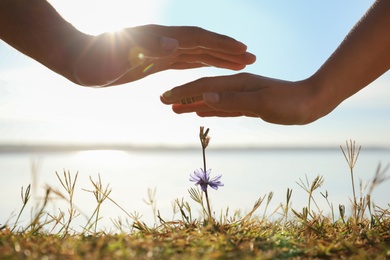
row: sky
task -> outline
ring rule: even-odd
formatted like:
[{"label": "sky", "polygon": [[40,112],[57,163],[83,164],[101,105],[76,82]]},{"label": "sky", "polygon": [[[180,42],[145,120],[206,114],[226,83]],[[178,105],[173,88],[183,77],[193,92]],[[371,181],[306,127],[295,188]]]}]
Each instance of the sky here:
[{"label": "sky", "polygon": [[[200,118],[193,114],[179,115],[173,113],[170,107],[162,104],[158,96],[172,87],[206,76],[229,75],[239,73],[222,69],[205,68],[182,71],[165,71],[131,83],[104,89],[85,88],[75,85],[0,41],[0,144],[73,143],[112,143],[136,145],[172,145],[176,146],[198,144],[199,126],[209,127],[214,146],[337,146],[351,139],[364,146],[390,146],[389,130],[390,124],[390,72],[386,73],[366,88],[344,102],[329,115],[311,124],[302,126],[285,126],[270,124],[255,118]],[[299,80],[308,77],[317,70],[336,48],[354,25],[372,4],[373,0],[315,1],[304,0],[288,1],[277,0],[269,1],[248,0],[184,1],[177,0],[141,1],[116,0],[104,1],[100,0],[66,1],[56,0],[51,2],[64,18],[86,33],[96,34],[107,31],[147,24],[178,25],[193,25],[233,37],[245,43],[249,51],[257,56],[257,62],[242,71],[287,80]]]}]

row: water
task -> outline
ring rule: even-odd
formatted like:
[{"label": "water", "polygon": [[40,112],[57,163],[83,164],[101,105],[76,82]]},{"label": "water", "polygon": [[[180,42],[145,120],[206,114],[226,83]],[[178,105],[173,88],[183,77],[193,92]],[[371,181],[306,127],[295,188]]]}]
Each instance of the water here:
[{"label": "water", "polygon": [[[21,219],[21,224],[27,224],[31,218],[31,207],[35,208],[43,199],[45,188],[49,186],[66,194],[56,176],[56,171],[62,178],[64,171],[70,172],[72,176],[79,173],[74,196],[74,203],[82,214],[75,221],[76,226],[83,226],[96,207],[95,195],[85,190],[93,190],[90,178],[97,182],[99,174],[104,188],[108,184],[112,190],[110,197],[129,213],[137,212],[143,215],[142,220],[149,224],[154,223],[152,209],[144,201],[148,196],[148,188],[156,188],[156,206],[164,220],[170,220],[175,218],[172,208],[172,202],[176,199],[183,199],[189,202],[196,215],[201,208],[190,200],[188,189],[194,185],[188,181],[190,172],[203,166],[200,149],[168,150],[157,149],[138,151],[101,150],[84,151],[0,153],[0,168],[2,176],[0,195],[0,225],[6,223],[12,224],[22,205],[20,195],[21,187],[26,188],[28,184],[32,183],[32,199]],[[293,189],[291,207],[298,211],[307,205],[308,197],[305,191],[295,182],[306,181],[306,176],[310,182],[318,175],[322,175],[325,180],[324,185],[315,192],[315,200],[323,212],[330,212],[329,207],[320,193],[328,192],[330,201],[337,210],[340,203],[350,209],[352,194],[351,180],[348,166],[340,149],[268,150],[243,149],[233,150],[214,150],[210,148],[207,152],[207,167],[212,169],[212,177],[222,173],[222,182],[226,185],[218,190],[210,190],[209,194],[213,210],[217,216],[228,208],[231,215],[238,208],[244,213],[249,211],[256,200],[272,191],[274,195],[267,216],[281,203],[285,203],[286,188]],[[359,178],[365,183],[373,177],[380,162],[383,168],[390,163],[390,150],[362,149],[355,167],[356,194],[359,195]],[[101,207],[99,228],[109,230],[113,229],[112,219],[125,219],[126,215],[122,210],[110,201],[105,201]],[[389,181],[377,187],[372,194],[373,202],[385,208],[390,201]],[[47,210],[53,214],[58,214],[60,209],[67,213],[68,205],[66,201],[57,197],[48,203]],[[261,216],[264,211],[264,204],[257,212]]]}]

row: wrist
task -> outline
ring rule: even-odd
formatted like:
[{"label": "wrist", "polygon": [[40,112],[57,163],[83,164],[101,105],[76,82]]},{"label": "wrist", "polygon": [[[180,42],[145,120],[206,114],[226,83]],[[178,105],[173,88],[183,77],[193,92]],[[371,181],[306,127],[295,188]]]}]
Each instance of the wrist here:
[{"label": "wrist", "polygon": [[329,82],[325,80],[321,80],[321,78],[314,75],[305,80],[308,89],[310,94],[308,100],[307,105],[309,113],[308,117],[308,121],[311,122],[315,121],[325,116],[335,109],[341,102],[337,97],[336,93],[334,93],[334,86],[329,86]]}]

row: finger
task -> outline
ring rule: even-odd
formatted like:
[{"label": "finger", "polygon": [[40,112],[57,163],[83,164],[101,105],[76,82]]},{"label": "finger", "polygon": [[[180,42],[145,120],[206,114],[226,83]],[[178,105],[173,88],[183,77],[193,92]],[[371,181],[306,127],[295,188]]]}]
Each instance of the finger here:
[{"label": "finger", "polygon": [[243,69],[247,66],[246,65],[237,63],[233,63],[228,61],[212,58],[214,57],[206,57],[202,58],[199,58],[199,60],[195,60],[189,59],[186,63],[185,61],[179,62],[173,62],[166,66],[166,69],[173,69],[178,70],[194,68],[205,67],[214,67],[232,70],[238,71]]},{"label": "finger", "polygon": [[201,48],[187,49],[179,48],[177,52],[173,55],[178,59],[188,59],[188,56],[191,55],[191,57],[199,57],[208,56],[217,58],[223,60],[229,61],[235,63],[239,63],[248,65],[254,63],[256,60],[256,56],[250,53],[246,52],[238,54],[234,54],[221,52],[209,49]]},{"label": "finger", "polygon": [[184,54],[186,55],[180,55],[179,57],[173,58],[169,56],[165,58],[160,58],[152,63],[156,64],[155,65],[159,64],[160,70],[173,69],[177,70],[186,69],[205,67],[210,67],[210,66],[227,69],[234,70],[240,70],[246,67],[246,65],[239,61],[237,62],[233,62],[228,60],[217,58],[213,56],[205,55],[190,55]]},{"label": "finger", "polygon": [[173,58],[177,62],[198,62],[210,65],[211,66],[223,68],[230,68],[238,70],[243,68],[247,65],[252,64],[256,60],[255,56],[249,53],[246,53],[238,55],[231,55],[229,54],[210,51],[200,51],[203,53],[190,53],[186,52],[182,53],[176,53]]},{"label": "finger", "polygon": [[214,109],[213,109],[208,106],[203,102],[198,102],[194,103],[185,105],[181,104],[174,104],[172,105],[172,109],[175,113],[179,114],[188,113],[199,112],[203,112],[214,111]]},{"label": "finger", "polygon": [[256,114],[248,112],[244,112],[236,111],[232,112],[215,110],[216,109],[212,108],[205,103],[203,102],[200,102],[196,103],[187,105],[177,104],[172,105],[172,109],[175,113],[179,114],[188,113],[193,113],[195,112],[198,116],[203,117],[236,117],[241,116],[258,117]]},{"label": "finger", "polygon": [[214,67],[223,68],[233,70],[239,70],[244,69],[246,65],[234,63],[227,61],[218,59],[211,57],[207,57],[203,58],[188,58],[187,62],[185,59],[179,61],[173,60],[173,61],[169,58],[163,60],[161,59],[157,59],[142,65],[149,70],[153,65],[153,73],[164,70],[172,69],[176,70],[180,70],[196,68],[207,67],[213,66]]},{"label": "finger", "polygon": [[191,113],[196,112],[199,116],[206,117],[214,116],[223,117],[228,117],[230,116],[235,117],[240,116],[257,117],[259,116],[255,113],[247,111],[243,108],[235,110],[231,107],[233,106],[228,106],[228,109],[223,108],[221,109],[211,106],[204,101],[202,100],[197,102],[188,104],[174,104],[172,105],[172,109],[176,114]]},{"label": "finger", "polygon": [[197,115],[201,117],[238,117],[243,116],[245,115],[239,112],[233,112],[215,111],[208,111],[206,112],[196,112]]},{"label": "finger", "polygon": [[228,112],[224,111],[210,110],[211,111],[200,112],[196,112],[197,115],[201,117],[237,117],[242,116],[258,118],[258,115],[253,113],[247,112]]},{"label": "finger", "polygon": [[180,103],[180,100],[184,98],[191,97],[202,96],[206,92],[213,92],[236,91],[238,92],[243,91],[250,91],[258,86],[245,80],[249,74],[247,73],[241,73],[236,75],[213,77],[207,77],[196,80],[174,88],[170,90],[165,92],[162,96],[163,103],[168,104]]},{"label": "finger", "polygon": [[258,116],[256,112],[261,105],[261,101],[255,98],[257,97],[254,92],[224,92],[218,93],[212,92],[214,93],[203,93],[203,99],[205,104],[217,111],[234,112],[238,111],[244,114],[249,114]]},{"label": "finger", "polygon": [[[210,66],[234,70],[239,70],[243,69],[247,65],[252,63],[256,60],[255,56],[249,53],[237,54],[228,54],[200,48],[195,49],[178,49],[174,54],[163,57],[159,57],[154,63],[155,72],[168,69],[183,69],[196,68]],[[140,53],[134,52],[133,59],[137,59]]]},{"label": "finger", "polygon": [[233,112],[217,111],[212,108],[208,106],[203,102],[199,102],[197,103],[186,105],[176,104],[172,105],[172,109],[175,113],[179,114],[188,113],[193,113],[195,112],[198,116],[205,117],[210,117],[214,116],[223,117],[233,117],[242,116],[244,115],[240,112]]}]

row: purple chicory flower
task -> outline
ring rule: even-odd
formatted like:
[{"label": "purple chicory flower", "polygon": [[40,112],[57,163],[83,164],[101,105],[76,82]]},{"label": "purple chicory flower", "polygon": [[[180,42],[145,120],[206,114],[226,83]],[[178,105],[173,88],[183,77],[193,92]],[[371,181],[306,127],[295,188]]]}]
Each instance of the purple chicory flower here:
[{"label": "purple chicory flower", "polygon": [[209,169],[206,173],[202,168],[200,169],[196,169],[193,174],[190,174],[190,181],[195,182],[195,185],[200,185],[202,190],[205,192],[207,189],[207,185],[216,190],[217,190],[219,186],[224,186],[224,185],[220,180],[222,176],[222,175],[217,176],[213,178],[210,181],[210,177],[211,169]]}]

